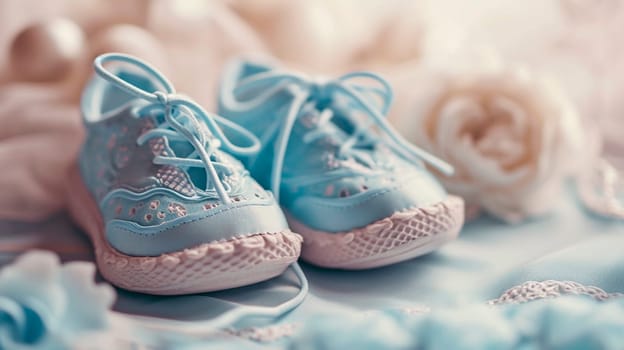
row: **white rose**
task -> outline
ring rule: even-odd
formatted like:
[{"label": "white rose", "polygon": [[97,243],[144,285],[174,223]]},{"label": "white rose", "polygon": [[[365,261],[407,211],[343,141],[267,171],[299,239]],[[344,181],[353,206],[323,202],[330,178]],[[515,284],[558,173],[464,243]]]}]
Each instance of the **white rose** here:
[{"label": "white rose", "polygon": [[508,222],[517,222],[529,217],[547,212],[558,198],[564,177],[570,169],[570,161],[580,158],[580,123],[574,108],[553,82],[536,76],[522,68],[497,65],[497,68],[471,72],[437,74],[424,82],[426,86],[421,89],[426,96],[419,99],[417,89],[410,90],[415,97],[408,116],[404,116],[398,123],[412,141],[423,146],[452,164],[456,170],[454,176],[441,179],[449,191],[464,197],[468,204],[483,210]]}]

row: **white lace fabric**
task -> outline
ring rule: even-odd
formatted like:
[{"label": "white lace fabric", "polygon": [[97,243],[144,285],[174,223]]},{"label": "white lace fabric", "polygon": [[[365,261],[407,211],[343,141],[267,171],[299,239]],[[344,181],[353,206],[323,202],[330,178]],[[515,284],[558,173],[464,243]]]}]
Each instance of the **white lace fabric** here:
[{"label": "white lace fabric", "polygon": [[491,300],[486,303],[490,305],[517,304],[535,300],[555,298],[566,295],[582,295],[590,297],[600,301],[604,301],[611,298],[624,296],[624,293],[609,293],[598,287],[585,285],[571,281],[546,280],[541,282],[535,281],[528,281],[513,287],[502,293],[500,297]]},{"label": "white lace fabric", "polygon": [[624,175],[613,164],[602,158],[595,167],[588,173],[581,176],[577,179],[577,187],[580,199],[585,207],[589,210],[602,216],[618,219],[624,219]]}]

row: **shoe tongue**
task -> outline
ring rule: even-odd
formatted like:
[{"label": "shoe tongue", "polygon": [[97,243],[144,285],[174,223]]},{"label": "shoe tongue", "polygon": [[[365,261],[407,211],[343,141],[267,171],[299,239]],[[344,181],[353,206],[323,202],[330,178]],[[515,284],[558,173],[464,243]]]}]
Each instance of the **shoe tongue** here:
[{"label": "shoe tongue", "polygon": [[[355,133],[359,125],[366,122],[365,120],[361,120],[361,116],[350,112],[340,107],[331,108],[334,115],[323,128],[333,131],[337,131],[333,135],[333,139],[338,145],[346,141],[349,137]],[[313,116],[319,118],[322,112],[322,111],[314,108]],[[361,148],[360,146],[355,148]],[[368,133],[365,133],[366,136]]]},{"label": "shoe tongue", "polygon": [[[169,148],[173,151],[176,157],[181,158],[186,158],[196,151],[195,147],[191,143],[190,141],[184,140],[174,140],[168,139]],[[206,183],[207,176],[207,170],[199,167],[189,167],[186,171],[188,174],[191,182],[198,188],[204,188]],[[204,134],[206,138],[212,137],[209,131],[203,124],[199,124],[200,129],[199,132]],[[218,152],[214,152],[210,157],[212,161],[218,161]],[[164,124],[164,116],[158,116],[157,121],[158,125]],[[199,155],[195,155],[191,158],[200,159]],[[167,128],[175,131],[175,129],[171,127]]]},{"label": "shoe tongue", "polygon": [[[195,147],[191,143],[190,141],[184,140],[168,140],[170,148],[173,150],[177,157],[184,158],[188,156],[195,151]],[[195,133],[203,134],[206,139],[211,138],[211,134],[207,127],[202,124],[198,124],[197,126],[200,130],[194,130]],[[159,115],[157,122],[159,126],[160,125],[165,122],[164,115]],[[169,126],[168,129],[178,132],[173,127]],[[184,126],[188,128],[193,128],[193,126]]]},{"label": "shoe tongue", "polygon": [[170,139],[169,144],[170,148],[173,150],[177,157],[184,158],[185,158],[192,153],[195,149],[188,141],[171,141]]},{"label": "shoe tongue", "polygon": [[354,133],[356,128],[356,126],[352,120],[347,117],[343,114],[338,112],[335,112],[333,118],[331,119],[331,123],[337,128],[341,130],[345,135],[350,135]]}]

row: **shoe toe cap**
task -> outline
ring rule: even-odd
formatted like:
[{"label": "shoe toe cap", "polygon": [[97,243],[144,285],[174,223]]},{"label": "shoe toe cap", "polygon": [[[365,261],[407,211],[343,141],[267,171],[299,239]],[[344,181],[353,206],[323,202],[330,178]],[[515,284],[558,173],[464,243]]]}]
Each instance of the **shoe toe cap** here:
[{"label": "shoe toe cap", "polygon": [[257,233],[265,233],[282,232],[288,230],[288,225],[280,208],[272,198],[270,201],[256,202],[245,202],[222,205],[208,211],[186,215],[178,219],[163,224],[151,226],[143,226],[131,221],[119,220],[110,220],[106,225],[106,236],[112,247],[125,254],[133,256],[155,256],[191,248],[206,243]]},{"label": "shoe toe cap", "polygon": [[422,207],[443,201],[447,197],[447,193],[435,178],[427,172],[419,171],[401,176],[400,182],[392,175],[382,181],[371,182],[365,190],[355,194],[337,197],[307,196],[301,196],[295,199],[287,206],[289,214],[305,225],[313,229],[329,232],[343,232],[365,226],[408,208]]}]

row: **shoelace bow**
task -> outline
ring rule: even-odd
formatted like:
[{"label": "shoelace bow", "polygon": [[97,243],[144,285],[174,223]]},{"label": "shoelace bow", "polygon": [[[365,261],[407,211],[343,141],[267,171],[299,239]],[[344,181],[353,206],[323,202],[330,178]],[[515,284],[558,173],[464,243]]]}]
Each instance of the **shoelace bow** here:
[{"label": "shoelace bow", "polygon": [[[187,141],[193,146],[194,152],[184,157],[158,155],[154,158],[153,163],[161,165],[165,164],[183,167],[194,167],[205,168],[207,175],[206,191],[212,185],[222,201],[228,204],[232,201],[228,193],[231,189],[227,183],[221,181],[219,173],[229,173],[231,169],[228,165],[211,158],[220,147],[233,154],[240,155],[252,155],[260,151],[260,142],[255,136],[245,129],[219,116],[207,113],[202,107],[192,100],[176,93],[173,86],[158,70],[137,58],[123,54],[105,54],[96,58],[94,62],[94,69],[104,79],[127,92],[145,100],[151,103],[139,110],[139,115],[154,110],[164,110],[165,121],[157,126],[141,135],[137,140],[137,144],[141,145],[153,138],[165,136],[170,140]],[[162,90],[153,92],[146,91],[122,79],[105,68],[104,64],[113,62],[126,64],[141,71],[156,80]],[[238,134],[238,138],[246,141],[251,145],[247,146],[234,145],[223,132],[217,122],[222,126]],[[206,126],[209,132],[205,132]]]},{"label": "shoelace bow", "polygon": [[[288,91],[294,95],[286,117],[279,123],[282,125],[277,138],[271,178],[271,188],[277,199],[279,195],[284,160],[288,143],[296,120],[304,114],[303,110],[308,101],[316,101],[331,100],[337,93],[343,95],[359,110],[369,117],[370,122],[357,126],[355,130],[339,148],[338,156],[352,156],[366,163],[366,157],[358,155],[357,148],[361,138],[372,126],[376,125],[386,136],[379,139],[406,160],[412,162],[424,161],[445,174],[450,175],[455,171],[451,165],[408,142],[391,127],[385,118],[392,100],[392,89],[387,81],[374,73],[366,72],[355,72],[344,75],[336,79],[320,82],[296,73],[271,71],[254,75],[241,81],[232,91],[237,111],[247,111],[256,108],[283,91]],[[308,132],[304,137],[304,142],[311,142],[325,136],[328,132],[322,127],[328,124],[334,115],[330,105],[322,110],[315,130]],[[370,103],[368,97],[372,94],[381,98],[382,104],[380,108]],[[382,86],[378,87],[354,83],[355,79],[367,79]],[[256,96],[244,97],[245,93],[254,89],[269,86]],[[345,173],[335,173],[336,177],[342,177]]]}]

